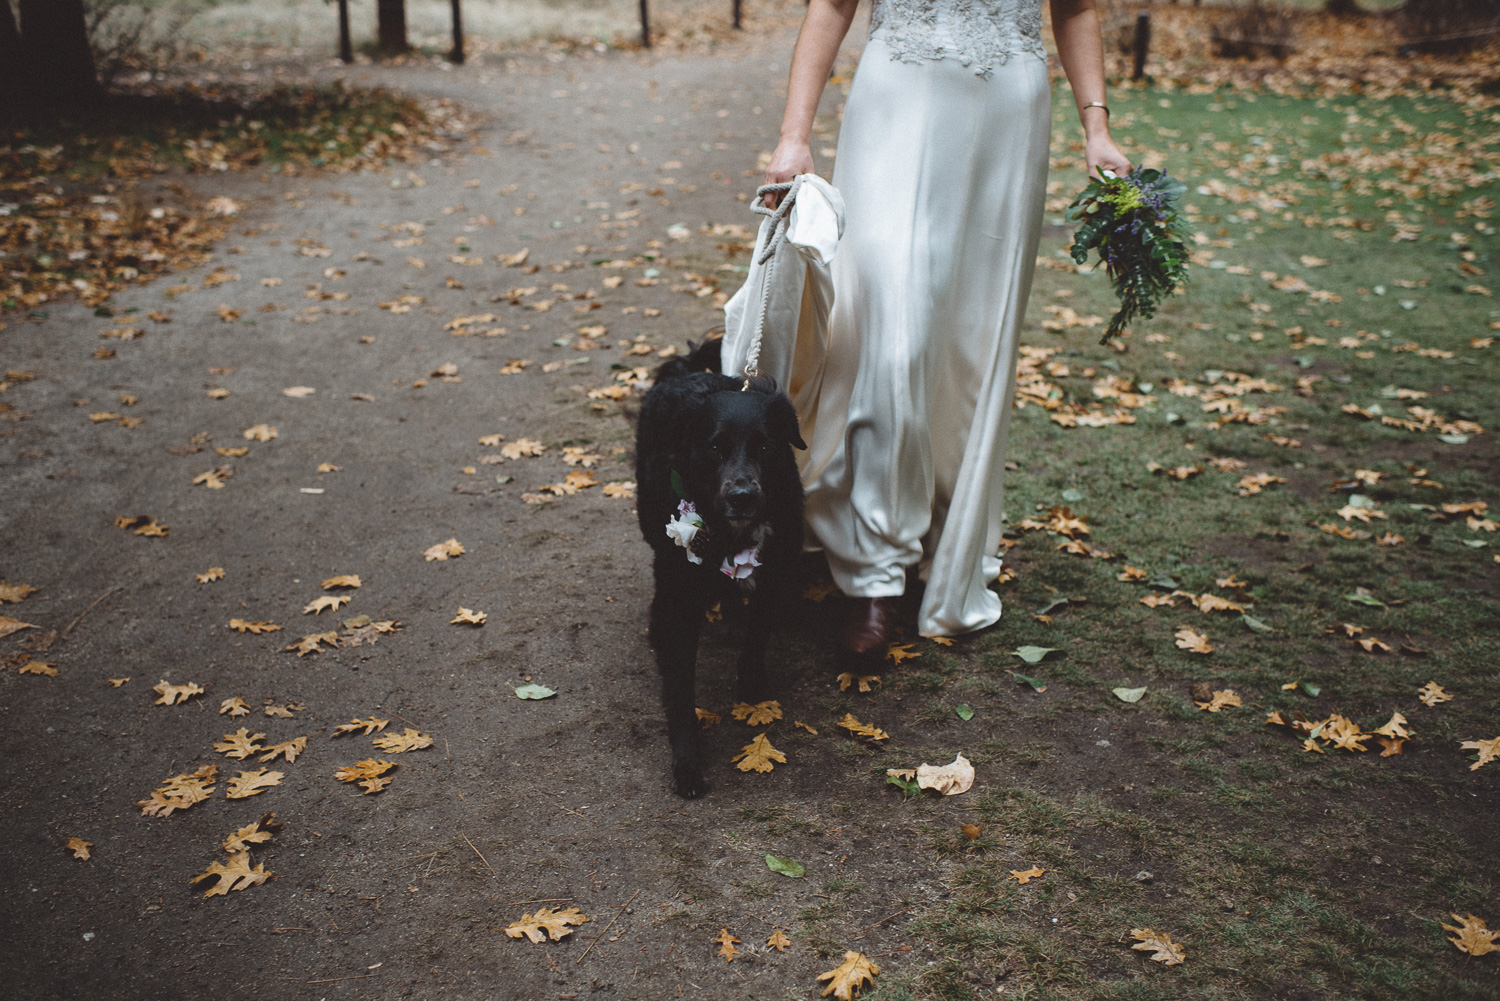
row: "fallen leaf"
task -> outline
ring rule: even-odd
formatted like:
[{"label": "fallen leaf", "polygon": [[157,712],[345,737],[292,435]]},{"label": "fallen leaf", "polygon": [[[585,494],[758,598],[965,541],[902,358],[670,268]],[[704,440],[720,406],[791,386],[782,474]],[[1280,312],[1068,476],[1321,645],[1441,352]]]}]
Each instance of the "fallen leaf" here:
[{"label": "fallen leaf", "polygon": [[768,938],[766,942],[766,946],[774,949],[779,953],[784,953],[786,949],[791,943],[781,929],[777,928],[773,932]]},{"label": "fallen leaf", "polygon": [[846,691],[852,686],[857,685],[858,691],[862,693],[867,693],[873,690],[872,686],[881,684],[881,676],[856,675],[850,672],[844,672],[839,674],[837,679],[839,683],[840,691]]},{"label": "fallen leaf", "polygon": [[966,704],[960,704],[955,707],[954,712],[962,721],[966,722],[971,721],[975,714],[973,709]]},{"label": "fallen leaf", "polygon": [[915,659],[921,657],[922,653],[912,653],[911,648],[915,645],[910,643],[900,644],[892,642],[888,646],[884,657],[898,666],[904,659]]},{"label": "fallen leaf", "polygon": [[89,850],[93,843],[77,837],[68,838],[65,846],[67,850],[73,851],[75,859],[87,860],[91,858]]},{"label": "fallen leaf", "polygon": [[107,678],[106,680],[112,687],[117,688],[121,687],[123,684],[127,683],[132,679],[129,677],[125,677],[121,678]]},{"label": "fallen leaf", "polygon": [[455,617],[450,620],[450,624],[472,624],[478,626],[483,626],[487,619],[487,613],[481,611],[479,612],[460,606]]},{"label": "fallen leaf", "polygon": [[263,769],[255,769],[248,771],[241,771],[233,778],[228,780],[226,787],[226,798],[231,799],[248,798],[259,794],[281,782],[285,773]]},{"label": "fallen leaf", "polygon": [[954,761],[946,765],[936,766],[921,764],[916,771],[916,779],[919,787],[925,789],[933,789],[946,796],[959,795],[969,790],[973,784],[975,773],[972,765],[961,753],[955,756]]},{"label": "fallen leaf", "polygon": [[1404,745],[1407,739],[1399,738],[1394,738],[1383,736],[1377,736],[1376,739],[1383,749],[1380,756],[1381,758],[1402,754]]},{"label": "fallen leaf", "polygon": [[541,700],[556,696],[556,691],[546,686],[538,684],[527,684],[514,689],[515,696],[524,700]]},{"label": "fallen leaf", "polygon": [[846,713],[845,717],[837,725],[850,731],[855,735],[869,738],[873,740],[879,740],[888,739],[889,734],[872,724],[860,722],[853,714]]},{"label": "fallen leaf", "polygon": [[1486,740],[1465,741],[1460,744],[1461,749],[1471,749],[1478,751],[1478,758],[1470,767],[1471,772],[1500,757],[1500,736],[1496,737]]},{"label": "fallen leaf", "polygon": [[533,943],[540,943],[546,940],[557,941],[573,933],[574,927],[591,920],[576,907],[565,908],[538,908],[534,914],[525,913],[505,929],[507,935],[514,939],[525,937]]},{"label": "fallen leaf", "polygon": [[304,398],[314,395],[316,391],[315,387],[305,386],[294,386],[281,389],[281,395],[291,398]]},{"label": "fallen leaf", "polygon": [[731,964],[737,952],[733,945],[742,941],[735,937],[726,928],[721,928],[720,934],[712,940],[721,945],[717,954]]},{"label": "fallen leaf", "polygon": [[18,673],[55,677],[59,674],[56,663],[31,660],[19,666]]},{"label": "fallen leaf", "polygon": [[1042,693],[1047,690],[1047,686],[1041,679],[1013,671],[1011,673],[1014,682],[1018,684],[1025,684],[1031,687],[1036,693]]},{"label": "fallen leaf", "polygon": [[1042,876],[1047,871],[1038,867],[1034,867],[1025,871],[1011,870],[1010,873],[1012,877],[1016,879],[1019,884],[1023,885],[1027,884],[1030,880]]},{"label": "fallen leaf", "polygon": [[1194,702],[1200,710],[1216,713],[1227,707],[1237,707],[1243,705],[1242,699],[1231,689],[1213,692],[1211,700],[1204,702]]},{"label": "fallen leaf", "polygon": [[310,634],[304,636],[294,643],[284,648],[285,651],[294,651],[301,657],[311,653],[320,652],[322,648],[321,644],[325,644],[330,648],[337,648],[339,645],[338,634],[334,631]]},{"label": "fallen leaf", "polygon": [[241,697],[235,696],[223,700],[220,705],[219,714],[227,714],[234,718],[250,714],[250,709]]},{"label": "fallen leaf", "polygon": [[389,735],[373,738],[372,743],[380,750],[392,753],[399,753],[433,747],[433,738],[428,734],[423,733],[407,726],[401,735]]},{"label": "fallen leaf", "polygon": [[249,440],[265,442],[279,437],[279,433],[276,428],[266,424],[257,424],[243,431],[242,436],[245,440]]},{"label": "fallen leaf", "polygon": [[759,733],[750,743],[743,746],[740,752],[731,759],[741,771],[755,771],[759,773],[770,772],[774,767],[774,763],[786,763],[785,755],[771,745],[765,733]]},{"label": "fallen leaf", "polygon": [[1471,914],[1461,918],[1455,913],[1450,912],[1450,916],[1459,924],[1453,926],[1442,924],[1441,929],[1456,933],[1455,937],[1447,938],[1458,950],[1473,957],[1493,952],[1500,951],[1500,945],[1495,944],[1500,932],[1489,930],[1485,921]]},{"label": "fallen leaf", "polygon": [[501,447],[501,455],[508,459],[516,459],[524,457],[533,457],[542,455],[546,450],[546,446],[539,441],[523,438],[512,442],[508,442]]},{"label": "fallen leaf", "polygon": [[373,718],[362,720],[357,718],[348,723],[342,724],[336,727],[331,737],[336,737],[353,733],[362,730],[364,735],[381,731],[389,724],[390,720]]},{"label": "fallen leaf", "polygon": [[843,964],[834,969],[818,975],[818,981],[831,981],[820,996],[826,997],[832,993],[837,1001],[852,1001],[866,982],[873,984],[875,977],[880,973],[880,967],[860,953],[852,951],[846,951]]},{"label": "fallen leaf", "polygon": [[384,774],[397,765],[393,762],[374,759],[365,759],[352,765],[342,767],[335,772],[334,777],[341,782],[358,782],[365,791],[364,795],[370,795],[384,790],[392,779]]},{"label": "fallen leaf", "polygon": [[319,614],[324,610],[336,610],[352,601],[352,596],[346,595],[322,595],[303,607],[302,614]]},{"label": "fallen leaf", "polygon": [[445,561],[452,557],[457,557],[465,554],[465,549],[455,537],[443,542],[436,544],[423,551],[425,561]]},{"label": "fallen leaf", "polygon": [[811,725],[801,721],[794,721],[794,727],[802,729],[814,736],[817,736],[819,731]]},{"label": "fallen leaf", "polygon": [[248,851],[251,844],[258,844],[270,840],[281,825],[275,823],[275,812],[264,815],[261,819],[234,832],[223,841],[222,846],[227,853],[236,853]]},{"label": "fallen leaf", "polygon": [[32,628],[39,628],[33,624],[22,622],[14,618],[6,616],[0,616],[0,638],[10,635],[23,629]]},{"label": "fallen leaf", "polygon": [[765,854],[765,862],[770,870],[791,878],[802,878],[805,874],[805,867],[800,863],[792,859],[780,857],[770,854]]},{"label": "fallen leaf", "polygon": [[982,826],[971,823],[965,823],[960,826],[960,830],[966,839],[971,840],[976,840],[982,832]]},{"label": "fallen leaf", "polygon": [[288,763],[293,763],[298,755],[305,751],[308,739],[305,735],[288,741],[266,746],[261,749],[265,752],[258,760],[262,764],[273,760],[279,755]]},{"label": "fallen leaf", "polygon": [[202,573],[195,574],[195,579],[200,583],[208,583],[223,579],[226,575],[224,568],[220,567],[213,567]]},{"label": "fallen leaf", "polygon": [[1434,707],[1438,704],[1452,700],[1454,696],[1446,691],[1434,681],[1429,681],[1418,693],[1419,699],[1422,703],[1430,707]]},{"label": "fallen leaf", "polygon": [[1123,702],[1132,703],[1137,703],[1149,689],[1145,686],[1137,688],[1133,688],[1119,687],[1112,689],[1113,694]]},{"label": "fallen leaf", "polygon": [[141,807],[143,815],[165,817],[170,815],[175,810],[186,809],[209,798],[214,790],[214,781],[217,774],[217,766],[213,764],[200,766],[195,772],[179,774],[168,779],[145,800],[139,801],[135,804]]},{"label": "fallen leaf", "polygon": [[1131,946],[1135,950],[1152,952],[1148,959],[1162,963],[1167,966],[1178,965],[1185,961],[1185,953],[1180,944],[1173,942],[1168,934],[1156,932],[1149,928],[1130,930],[1131,937],[1138,940],[1138,944]]},{"label": "fallen leaf", "polygon": [[1175,634],[1177,647],[1194,653],[1207,654],[1212,653],[1214,648],[1209,642],[1206,634],[1199,634],[1190,628],[1182,627]]},{"label": "fallen leaf", "polygon": [[355,574],[347,574],[334,576],[323,580],[320,586],[326,590],[345,588],[356,589],[362,586],[361,578]]},{"label": "fallen leaf", "polygon": [[239,760],[243,760],[252,754],[265,749],[258,741],[265,737],[264,733],[249,734],[248,728],[242,728],[232,734],[225,734],[222,740],[212,745],[215,751],[223,752],[227,757]]},{"label": "fallen leaf", "polygon": [[23,584],[16,584],[0,583],[0,603],[18,603],[39,589],[32,586]]},{"label": "fallen leaf", "polygon": [[280,631],[282,627],[276,623],[267,621],[261,622],[253,622],[236,618],[229,621],[228,628],[240,633],[258,634],[276,631]]},{"label": "fallen leaf", "polygon": [[783,713],[779,701],[769,700],[752,705],[741,702],[735,703],[731,710],[731,715],[734,719],[743,721],[750,726],[758,726],[767,725],[783,718]]},{"label": "fallen leaf", "polygon": [[634,499],[637,485],[634,481],[616,481],[604,483],[601,489],[604,496],[619,499]]},{"label": "fallen leaf", "polygon": [[701,723],[703,730],[722,722],[721,716],[703,708],[697,708],[695,711],[697,717]]},{"label": "fallen leaf", "polygon": [[205,689],[192,682],[182,685],[171,685],[164,679],[152,688],[160,697],[152,704],[161,705],[173,705],[183,702],[189,697],[204,693]]},{"label": "fallen leaf", "polygon": [[232,891],[239,890],[264,883],[271,874],[265,871],[263,863],[251,868],[249,862],[250,856],[248,851],[231,853],[227,857],[227,864],[212,862],[204,872],[189,881],[193,883],[216,876],[219,881],[205,891],[204,896],[225,895]]}]

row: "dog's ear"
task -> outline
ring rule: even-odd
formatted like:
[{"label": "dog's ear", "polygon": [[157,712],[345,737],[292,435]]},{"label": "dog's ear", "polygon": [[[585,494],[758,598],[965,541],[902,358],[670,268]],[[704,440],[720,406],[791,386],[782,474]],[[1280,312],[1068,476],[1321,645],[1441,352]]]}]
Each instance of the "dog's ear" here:
[{"label": "dog's ear", "polygon": [[777,394],[769,403],[767,413],[769,428],[776,439],[784,441],[801,450],[806,450],[808,446],[801,437],[798,418],[794,408],[789,399],[785,395]]}]

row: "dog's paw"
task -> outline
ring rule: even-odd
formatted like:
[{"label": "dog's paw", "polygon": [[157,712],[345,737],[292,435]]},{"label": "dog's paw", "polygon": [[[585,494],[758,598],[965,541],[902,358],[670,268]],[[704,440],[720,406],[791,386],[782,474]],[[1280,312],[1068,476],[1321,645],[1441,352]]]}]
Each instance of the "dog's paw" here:
[{"label": "dog's paw", "polygon": [[674,762],[671,785],[673,792],[685,799],[692,799],[703,795],[709,790],[709,784],[702,767],[695,762]]}]

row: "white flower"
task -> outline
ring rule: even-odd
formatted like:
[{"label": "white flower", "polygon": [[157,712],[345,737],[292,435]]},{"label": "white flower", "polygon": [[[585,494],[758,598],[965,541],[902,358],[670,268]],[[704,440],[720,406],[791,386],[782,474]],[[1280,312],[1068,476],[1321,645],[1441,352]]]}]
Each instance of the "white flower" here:
[{"label": "white flower", "polygon": [[691,545],[697,533],[705,525],[702,519],[696,512],[694,504],[686,500],[679,502],[677,515],[671,518],[666,525],[666,533],[675,543],[685,549],[688,560],[698,565],[703,560],[692,551]]},{"label": "white flower", "polygon": [[762,565],[757,559],[759,547],[752,547],[741,551],[734,556],[732,562],[729,557],[725,557],[720,569],[725,574],[733,579],[740,580],[749,578],[753,573],[754,569]]}]

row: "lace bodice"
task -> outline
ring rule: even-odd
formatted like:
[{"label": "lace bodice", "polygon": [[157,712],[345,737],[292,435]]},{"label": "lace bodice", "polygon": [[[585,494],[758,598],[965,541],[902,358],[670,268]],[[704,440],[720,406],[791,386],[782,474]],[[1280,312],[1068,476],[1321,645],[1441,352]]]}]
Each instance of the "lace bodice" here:
[{"label": "lace bodice", "polygon": [[1011,56],[1024,53],[1046,59],[1042,38],[1041,0],[872,0],[870,37],[882,39],[891,50],[893,59],[913,63],[952,57],[981,76],[988,77],[995,66],[1004,64]]}]

